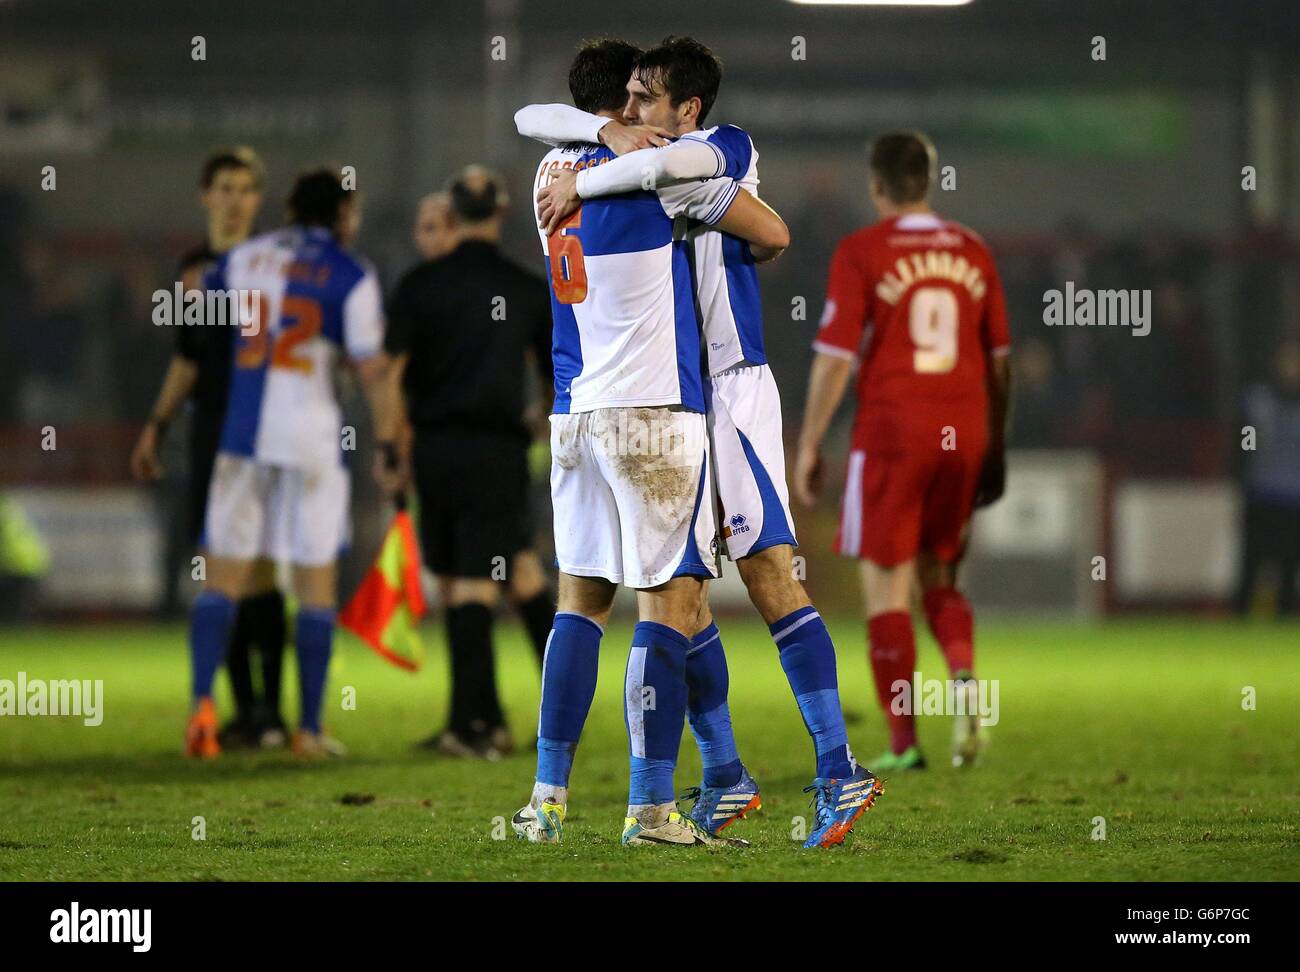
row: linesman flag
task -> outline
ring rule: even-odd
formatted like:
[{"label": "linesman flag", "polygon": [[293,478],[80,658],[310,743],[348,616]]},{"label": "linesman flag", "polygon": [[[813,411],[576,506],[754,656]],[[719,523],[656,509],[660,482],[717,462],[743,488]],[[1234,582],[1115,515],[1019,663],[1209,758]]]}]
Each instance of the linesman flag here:
[{"label": "linesman flag", "polygon": [[339,616],[340,624],[355,633],[383,658],[407,671],[416,672],[423,660],[424,650],[418,631],[418,622],[427,611],[420,583],[420,559],[412,521],[403,496],[398,498],[398,509],[387,531],[378,556],[356,593]]}]

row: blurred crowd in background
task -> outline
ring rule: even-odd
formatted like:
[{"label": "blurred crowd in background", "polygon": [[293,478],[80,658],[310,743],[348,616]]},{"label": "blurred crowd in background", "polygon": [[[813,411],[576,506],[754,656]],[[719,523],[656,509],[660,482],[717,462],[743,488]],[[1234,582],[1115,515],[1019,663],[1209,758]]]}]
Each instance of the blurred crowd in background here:
[{"label": "blurred crowd in background", "polygon": [[[1248,388],[1261,384],[1294,395],[1300,391],[1284,366],[1283,345],[1300,340],[1300,326],[1289,309],[1296,299],[1297,240],[1279,229],[1230,239],[1197,237],[1156,226],[1122,239],[1096,232],[1080,217],[1032,238],[988,236],[1000,261],[1016,342],[1016,403],[1012,445],[1027,448],[1095,448],[1134,473],[1212,475],[1232,470],[1241,451],[1238,420]],[[0,424],[11,428],[52,424],[97,426],[103,436],[93,462],[77,474],[110,480],[126,477],[113,426],[137,426],[146,418],[173,346],[173,335],[152,324],[153,293],[172,286],[179,249],[201,238],[201,215],[190,196],[179,198],[177,231],[167,237],[90,239],[43,233],[19,194],[0,186],[0,297],[6,317],[0,360]],[[764,279],[767,311],[789,410],[795,419],[830,255],[840,235],[856,227],[841,215],[861,199],[830,200],[838,219],[813,207],[783,210],[795,244]],[[1152,291],[1153,330],[1139,339],[1121,331],[1043,326],[1044,293],[1072,280],[1077,288],[1127,289],[1141,283]],[[390,283],[418,257],[409,241],[416,202],[426,187],[412,189],[411,212],[367,213],[363,241],[384,240],[383,250],[409,248],[380,267]],[[541,269],[531,228],[523,226],[506,243],[522,262]],[[808,296],[807,319],[792,321],[787,292]],[[527,199],[528,182],[515,178],[514,197]]]},{"label": "blurred crowd in background", "polygon": [[[158,15],[130,0],[68,46],[58,38],[59,1],[0,8],[9,91],[0,130],[32,136],[0,143],[0,489],[18,485],[125,484],[129,447],[155,396],[175,339],[151,320],[152,294],[174,284],[178,256],[202,238],[195,186],[202,157],[224,144],[250,143],[266,158],[271,175],[260,230],[279,223],[282,198],[296,170],[335,159],[356,165],[365,213],[358,249],[377,264],[387,287],[418,258],[410,238],[416,203],[462,163],[485,160],[503,172],[514,203],[503,249],[526,266],[542,269],[528,202],[533,165],[544,149],[514,135],[510,114],[527,102],[564,100],[563,67],[579,38],[611,32],[646,42],[671,31],[698,34],[728,65],[716,114],[750,130],[760,153],[761,191],[792,228],[792,248],[762,275],[769,347],[790,425],[797,424],[830,255],[840,237],[872,219],[865,193],[867,139],[886,128],[919,127],[934,135],[942,164],[955,165],[956,189],[936,193],[936,209],[981,231],[999,259],[1015,341],[1012,448],[1091,450],[1112,477],[1234,478],[1268,497],[1289,488],[1300,512],[1300,458],[1276,444],[1300,439],[1300,70],[1272,18],[1297,19],[1284,5],[1185,4],[1179,17],[1151,15],[1138,24],[1109,2],[1089,21],[1065,3],[975,4],[941,20],[923,11],[834,14],[784,3],[720,2],[707,18],[680,2],[614,19],[595,1],[566,4],[567,26],[523,3],[495,0],[451,15],[445,5],[408,3],[324,4],[314,27],[280,22],[253,3],[223,4],[227,18],[204,25],[177,11]],[[1151,290],[1151,332],[1043,325],[1044,294],[1068,281],[1078,288]],[[1283,429],[1263,452],[1242,450],[1242,429],[1254,411]],[[41,131],[40,110],[87,130],[86,140]],[[171,477],[184,475],[180,430],[172,438]],[[35,448],[46,427],[59,429],[58,451]],[[189,40],[206,34],[206,61],[194,64]],[[40,188],[45,164],[58,169],[58,190]],[[1092,58],[1097,34],[1108,34],[1108,60]],[[1214,45],[1223,30],[1238,38],[1233,55]],[[1246,164],[1254,165],[1261,190],[1243,188]],[[1026,52],[1017,64],[989,53],[1010,48]],[[1083,131],[1056,127],[1060,113],[1081,121]],[[794,38],[805,38],[806,58],[791,55]],[[291,52],[269,66],[262,56],[271,50]],[[504,37],[505,58],[492,54],[494,37]],[[170,478],[156,496],[167,504]]]},{"label": "blurred crowd in background", "polygon": [[[1077,217],[1046,233],[1027,227],[1032,236],[988,234],[1000,261],[1016,342],[1015,447],[1095,447],[1136,473],[1210,475],[1232,469],[1240,450],[1238,420],[1247,388],[1262,383],[1295,394],[1294,377],[1285,375],[1283,345],[1300,339],[1292,308],[1296,300],[1297,238],[1279,229],[1211,240],[1155,226],[1122,239],[1100,233]],[[152,323],[153,293],[175,281],[177,253],[201,238],[203,219],[190,194],[177,199],[177,228],[165,237],[134,238],[114,231],[104,239],[44,233],[23,199],[11,186],[0,186],[0,299],[6,311],[0,362],[0,424],[6,426],[93,425],[110,434],[98,459],[79,474],[112,479],[126,477],[125,465],[112,457],[113,425],[138,426],[147,415],[173,347],[173,335]],[[764,279],[766,310],[790,411],[795,418],[830,254],[839,238],[859,225],[842,215],[862,199],[829,199],[830,213],[813,206],[783,210],[795,244]],[[1044,294],[1068,279],[1079,289],[1128,289],[1140,283],[1152,291],[1153,328],[1147,336],[1043,325]],[[383,251],[407,249],[380,264],[389,283],[419,258],[410,240],[416,202],[430,185],[412,189],[409,212],[367,212],[362,244],[378,240]],[[520,261],[542,271],[530,226],[517,227],[506,245]],[[786,293],[808,295],[807,318],[792,321]],[[513,198],[527,200],[528,181],[516,177]]]}]

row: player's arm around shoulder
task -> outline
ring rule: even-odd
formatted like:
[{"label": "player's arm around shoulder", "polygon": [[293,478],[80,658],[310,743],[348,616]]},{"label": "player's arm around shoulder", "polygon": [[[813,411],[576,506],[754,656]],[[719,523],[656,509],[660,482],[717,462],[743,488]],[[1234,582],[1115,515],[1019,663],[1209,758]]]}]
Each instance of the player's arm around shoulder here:
[{"label": "player's arm around shoulder", "polygon": [[733,200],[715,226],[719,229],[745,240],[751,244],[751,252],[757,262],[765,262],[775,259],[790,245],[790,235],[788,227],[777,212],[750,192],[740,191],[734,194]]},{"label": "player's arm around shoulder", "polygon": [[614,159],[577,169],[559,170],[539,189],[535,200],[539,226],[548,235],[585,200],[630,192],[653,190],[659,192],[667,212],[687,205],[694,188],[682,184],[715,177],[721,169],[715,151],[701,141],[682,139],[661,148],[641,148]]},{"label": "player's arm around shoulder", "polygon": [[[776,259],[789,246],[790,238],[788,228],[775,210],[758,198],[758,153],[749,134],[737,125],[724,124],[712,129],[707,136],[708,143],[720,156],[722,173],[735,179],[746,192],[740,194],[751,198],[738,200],[739,207],[732,218],[743,224],[753,224],[755,232],[762,235],[759,239],[721,227],[751,242],[751,252],[756,262],[763,263]],[[759,204],[754,206],[750,200]]]},{"label": "player's arm around shoulder", "polygon": [[706,185],[732,180],[728,192],[711,212],[698,218],[718,229],[745,240],[751,244],[751,252],[757,262],[767,262],[779,256],[791,244],[788,226],[775,210],[757,197],[757,152],[748,133],[735,125],[721,125],[682,136],[680,143],[694,143],[708,148],[715,156],[716,168],[712,174],[717,177]]},{"label": "player's arm around shoulder", "polygon": [[646,125],[628,125],[618,120],[585,111],[566,104],[532,104],[519,109],[514,116],[517,130],[520,135],[554,146],[577,142],[606,145],[618,156],[643,148],[668,144],[673,135],[665,129]]},{"label": "player's arm around shoulder", "polygon": [[517,130],[520,135],[554,146],[574,141],[595,142],[604,120],[572,106],[563,104],[530,104],[518,110],[514,117]]}]

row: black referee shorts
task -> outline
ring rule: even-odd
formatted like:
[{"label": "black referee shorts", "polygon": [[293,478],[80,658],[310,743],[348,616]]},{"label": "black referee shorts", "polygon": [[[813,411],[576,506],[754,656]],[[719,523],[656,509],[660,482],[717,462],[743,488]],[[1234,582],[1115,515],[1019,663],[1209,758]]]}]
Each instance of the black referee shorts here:
[{"label": "black referee shorts", "polygon": [[413,449],[413,463],[416,489],[419,499],[418,523],[425,564],[437,576],[491,579],[495,569],[534,544],[528,493],[527,443],[513,436],[477,432],[422,429],[416,432]]}]

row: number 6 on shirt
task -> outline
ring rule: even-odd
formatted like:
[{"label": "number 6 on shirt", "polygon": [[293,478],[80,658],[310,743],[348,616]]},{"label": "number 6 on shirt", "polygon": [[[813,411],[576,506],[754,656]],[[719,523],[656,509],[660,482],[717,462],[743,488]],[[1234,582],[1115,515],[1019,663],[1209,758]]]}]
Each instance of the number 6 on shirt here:
[{"label": "number 6 on shirt", "polygon": [[556,300],[562,304],[581,304],[586,299],[588,283],[580,237],[567,233],[570,228],[577,229],[581,224],[581,206],[569,216],[564,219],[546,241],[553,288]]}]

